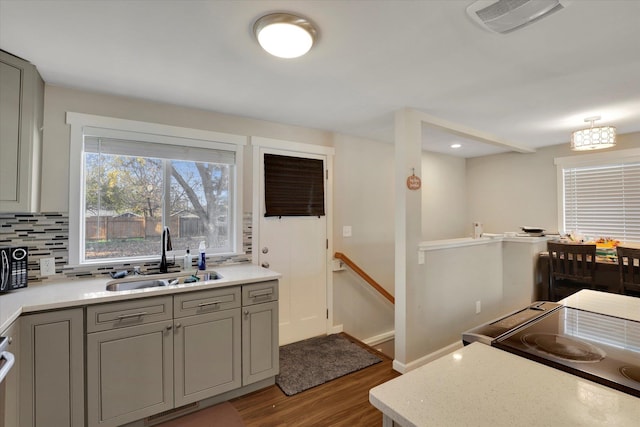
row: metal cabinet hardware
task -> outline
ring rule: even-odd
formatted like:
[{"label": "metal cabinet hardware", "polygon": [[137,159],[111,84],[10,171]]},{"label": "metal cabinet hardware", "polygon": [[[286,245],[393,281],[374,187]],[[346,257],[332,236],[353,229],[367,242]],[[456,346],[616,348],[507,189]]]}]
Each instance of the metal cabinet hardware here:
[{"label": "metal cabinet hardware", "polygon": [[215,300],[213,301],[200,303],[199,302],[198,307],[203,307],[220,304],[222,302],[219,300]]},{"label": "metal cabinet hardware", "polygon": [[137,313],[125,314],[117,316],[118,321],[119,320],[122,320],[132,318],[140,318],[146,315],[148,313],[146,312],[139,312]]}]

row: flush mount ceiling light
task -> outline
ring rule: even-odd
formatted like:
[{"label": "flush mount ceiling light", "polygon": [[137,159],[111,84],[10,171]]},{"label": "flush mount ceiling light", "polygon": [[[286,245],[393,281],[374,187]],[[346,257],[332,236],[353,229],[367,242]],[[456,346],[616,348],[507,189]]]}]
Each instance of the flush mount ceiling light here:
[{"label": "flush mount ceiling light", "polygon": [[571,149],[577,151],[601,149],[615,146],[616,142],[616,128],[612,126],[604,126],[594,127],[594,122],[600,120],[601,116],[599,116],[584,118],[585,123],[590,121],[591,125],[589,128],[573,132],[571,138]]},{"label": "flush mount ceiling light", "polygon": [[274,13],[262,17],[257,20],[253,27],[254,33],[256,38],[263,49],[272,55],[282,58],[294,58],[299,57],[307,53],[313,45],[317,35],[317,31],[309,21],[301,17],[287,13]]}]

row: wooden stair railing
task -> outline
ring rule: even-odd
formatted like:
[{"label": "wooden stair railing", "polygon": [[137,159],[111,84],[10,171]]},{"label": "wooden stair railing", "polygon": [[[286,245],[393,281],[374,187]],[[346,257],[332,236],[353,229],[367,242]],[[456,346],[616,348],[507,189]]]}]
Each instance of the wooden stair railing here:
[{"label": "wooden stair railing", "polygon": [[343,262],[352,270],[357,274],[384,297],[393,304],[395,304],[395,299],[393,295],[392,295],[380,285],[349,258],[342,253],[336,252],[333,257]]}]

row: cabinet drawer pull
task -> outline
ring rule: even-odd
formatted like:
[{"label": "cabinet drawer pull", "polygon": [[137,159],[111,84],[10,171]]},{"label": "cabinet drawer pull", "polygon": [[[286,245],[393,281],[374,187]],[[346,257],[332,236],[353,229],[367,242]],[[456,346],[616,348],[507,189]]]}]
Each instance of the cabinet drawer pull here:
[{"label": "cabinet drawer pull", "polygon": [[205,302],[198,304],[198,307],[203,307],[220,304],[222,302],[219,300],[213,300],[215,301]]},{"label": "cabinet drawer pull", "polygon": [[273,289],[266,289],[262,290],[252,291],[248,294],[250,298],[256,298],[270,296],[273,294]]},{"label": "cabinet drawer pull", "polygon": [[119,321],[131,318],[140,318],[146,315],[148,313],[146,312],[139,312],[137,313],[125,314],[117,316],[117,318]]}]

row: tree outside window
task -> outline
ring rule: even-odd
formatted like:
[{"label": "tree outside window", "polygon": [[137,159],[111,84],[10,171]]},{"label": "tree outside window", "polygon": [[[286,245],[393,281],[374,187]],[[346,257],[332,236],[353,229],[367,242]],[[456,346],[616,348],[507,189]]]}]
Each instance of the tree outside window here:
[{"label": "tree outside window", "polygon": [[84,256],[86,260],[125,258],[139,258],[157,256],[160,252],[160,241],[163,225],[170,228],[174,250],[190,249],[194,252],[202,239],[206,242],[210,252],[226,252],[231,250],[230,205],[230,178],[231,166],[227,164],[93,152],[86,152],[84,173],[85,231]]}]

